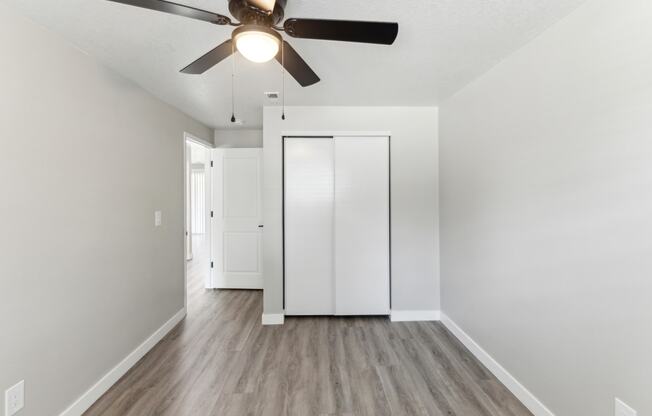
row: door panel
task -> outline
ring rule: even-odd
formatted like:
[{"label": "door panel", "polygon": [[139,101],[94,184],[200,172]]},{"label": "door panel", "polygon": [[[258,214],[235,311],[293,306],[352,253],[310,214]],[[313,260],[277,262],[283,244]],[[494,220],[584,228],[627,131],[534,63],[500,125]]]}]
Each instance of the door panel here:
[{"label": "door panel", "polygon": [[230,232],[224,234],[224,249],[225,253],[224,260],[224,272],[260,272],[260,233],[236,233]]},{"label": "door panel", "polygon": [[213,149],[213,205],[214,209],[212,221],[213,231],[213,251],[212,288],[250,289],[263,289],[262,270],[262,230],[259,226],[262,222],[262,149]]},{"label": "door panel", "polygon": [[334,313],[333,287],[333,198],[334,194],[333,153],[333,140],[319,138],[285,138],[284,156],[285,262],[286,315],[328,315]]},{"label": "door panel", "polygon": [[389,184],[389,139],[385,137],[336,137],[334,141],[335,181],[335,237],[334,241],[335,253],[335,314],[340,315],[389,315]]},{"label": "door panel", "polygon": [[223,164],[224,184],[224,218],[258,218],[259,214],[259,198],[258,186],[260,173],[258,169],[259,161],[255,155],[248,157],[237,157],[233,156],[227,151]]}]

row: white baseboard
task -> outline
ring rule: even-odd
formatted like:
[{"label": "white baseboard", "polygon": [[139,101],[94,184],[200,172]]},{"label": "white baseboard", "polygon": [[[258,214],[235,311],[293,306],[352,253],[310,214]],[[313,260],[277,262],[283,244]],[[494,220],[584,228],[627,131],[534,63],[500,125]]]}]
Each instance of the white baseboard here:
[{"label": "white baseboard", "polygon": [[390,318],[392,322],[419,321],[440,321],[440,311],[436,310],[392,310],[390,313]]},{"label": "white baseboard", "polygon": [[446,315],[442,312],[441,317],[442,323],[457,337],[476,358],[502,383],[536,416],[555,416],[553,413],[499,363],[455,323]]},{"label": "white baseboard", "polygon": [[117,365],[106,374],[94,385],[65,410],[59,416],[80,416],[89,408],[134,365],[148,352],[186,316],[186,311],[184,307],[134,350]]},{"label": "white baseboard", "polygon": [[283,313],[280,313],[276,314],[263,314],[262,317],[262,325],[283,325],[284,323],[284,315]]}]

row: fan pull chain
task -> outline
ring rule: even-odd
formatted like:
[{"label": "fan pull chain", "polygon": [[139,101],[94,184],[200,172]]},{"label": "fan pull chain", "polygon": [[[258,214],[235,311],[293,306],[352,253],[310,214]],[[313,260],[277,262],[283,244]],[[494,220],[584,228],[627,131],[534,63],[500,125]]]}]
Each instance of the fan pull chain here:
[{"label": "fan pull chain", "polygon": [[231,79],[232,83],[232,111],[231,122],[234,123],[236,122],[235,113],[235,89],[234,85],[235,81],[235,73],[236,67],[235,62],[236,58],[235,51],[235,44],[233,41],[232,46],[232,75]]},{"label": "fan pull chain", "polygon": [[282,70],[282,115],[281,119],[285,121],[285,76],[284,55],[284,41],[281,41],[281,54],[282,60],[281,58]]}]

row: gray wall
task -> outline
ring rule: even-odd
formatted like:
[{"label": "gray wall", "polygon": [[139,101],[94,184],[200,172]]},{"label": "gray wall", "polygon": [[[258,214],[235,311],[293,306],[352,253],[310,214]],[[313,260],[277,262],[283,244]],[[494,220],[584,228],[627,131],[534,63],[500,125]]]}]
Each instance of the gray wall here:
[{"label": "gray wall", "polygon": [[392,310],[439,310],[439,286],[438,203],[437,155],[438,113],[435,107],[286,107],[286,120],[282,121],[280,107],[265,107],[264,112],[264,185],[263,195],[264,207],[264,307],[265,313],[281,313],[283,292],[282,285],[282,132],[301,131],[387,131],[392,132],[391,145],[391,164]]},{"label": "gray wall", "polygon": [[646,0],[591,0],[441,106],[440,156],[442,267],[442,309],[558,416],[613,416],[613,396],[619,396],[644,415],[652,414],[652,199],[652,2]]},{"label": "gray wall", "polygon": [[[212,131],[157,100],[139,88],[106,69],[53,34],[19,17],[0,3],[0,49],[3,55],[0,71],[0,340],[0,392],[23,378],[26,383],[26,406],[20,416],[55,415],[62,411],[184,306],[183,257],[183,136],[184,130],[210,140]],[[163,227],[153,228],[154,210],[163,210]]]},{"label": "gray wall", "polygon": [[220,148],[259,148],[263,147],[263,130],[215,130],[214,135],[214,139],[215,147]]}]

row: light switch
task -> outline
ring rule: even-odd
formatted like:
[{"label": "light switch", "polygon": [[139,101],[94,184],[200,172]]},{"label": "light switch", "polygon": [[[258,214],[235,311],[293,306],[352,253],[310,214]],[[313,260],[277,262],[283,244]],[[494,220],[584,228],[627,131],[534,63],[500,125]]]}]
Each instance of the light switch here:
[{"label": "light switch", "polygon": [[615,401],[615,416],[637,416],[637,412],[629,406],[620,400],[621,399],[616,398]]},{"label": "light switch", "polygon": [[156,227],[157,227],[161,226],[162,222],[162,212],[160,211],[155,211],[154,216],[154,223]]},{"label": "light switch", "polygon": [[5,391],[5,416],[12,416],[22,409],[24,406],[24,380]]}]

